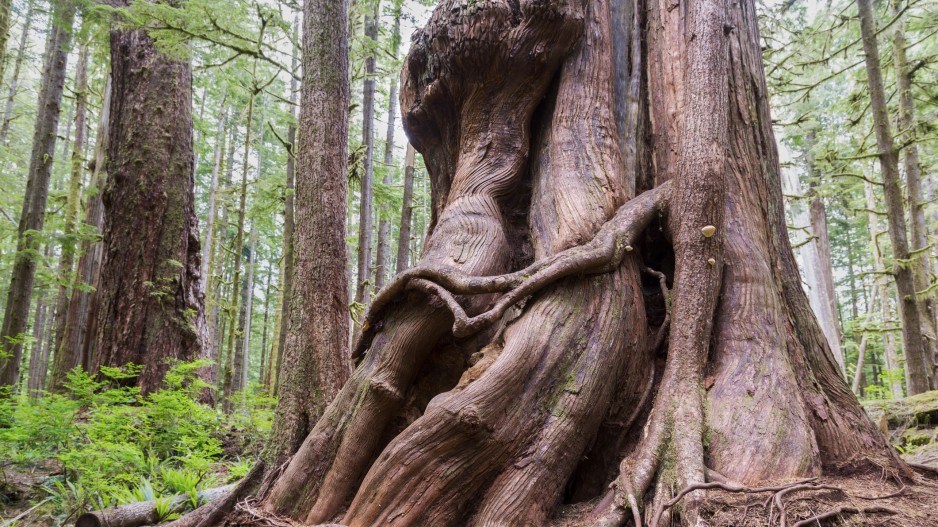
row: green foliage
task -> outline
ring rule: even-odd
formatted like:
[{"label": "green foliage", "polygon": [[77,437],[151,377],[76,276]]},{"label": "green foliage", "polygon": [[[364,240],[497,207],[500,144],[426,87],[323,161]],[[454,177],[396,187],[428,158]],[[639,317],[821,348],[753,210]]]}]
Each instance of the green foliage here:
[{"label": "green foliage", "polygon": [[25,469],[53,459],[63,474],[45,481],[43,489],[49,500],[47,513],[60,519],[77,511],[143,500],[154,500],[165,509],[160,517],[171,518],[170,496],[185,495],[190,507],[198,503],[197,491],[246,474],[251,462],[245,458],[225,459],[222,444],[237,436],[236,443],[257,449],[272,420],[274,400],[253,390],[245,393],[237,412],[228,417],[199,401],[200,395],[210,388],[197,376],[207,361],[174,363],[165,377],[166,388],[143,396],[138,388],[124,385],[126,380],[139,374],[140,366],[129,365],[119,368],[104,368],[98,378],[78,369],[69,373],[65,394],[45,393],[39,398],[0,398],[0,411],[8,415],[9,426],[0,428],[0,462]]}]

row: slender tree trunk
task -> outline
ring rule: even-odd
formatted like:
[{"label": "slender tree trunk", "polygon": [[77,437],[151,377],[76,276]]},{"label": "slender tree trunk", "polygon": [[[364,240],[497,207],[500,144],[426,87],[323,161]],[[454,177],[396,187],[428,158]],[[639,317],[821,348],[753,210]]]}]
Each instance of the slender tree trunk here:
[{"label": "slender tree trunk", "polygon": [[288,326],[276,374],[279,379],[278,400],[273,427],[264,458],[268,467],[276,469],[295,452],[350,374],[350,361],[347,347],[349,331],[347,265],[345,227],[347,184],[347,154],[349,89],[348,82],[348,0],[309,0],[304,5],[301,97],[297,141],[294,251],[293,270],[297,278],[283,304],[289,306],[289,316],[284,316],[282,323]]},{"label": "slender tree trunk", "polygon": [[[374,51],[369,51],[365,58],[362,112],[363,110],[362,141],[364,148],[363,171],[361,177],[361,183],[357,275],[355,302],[365,305],[370,304],[371,289],[374,285],[373,281],[374,271],[371,259],[371,249],[373,237],[373,213],[374,199],[373,190],[374,168],[374,105],[376,82],[376,61]],[[369,50],[377,42],[378,18],[380,0],[371,0],[374,4],[374,11],[365,14],[365,38],[369,40]]]},{"label": "slender tree trunk", "polygon": [[911,267],[902,263],[910,261],[911,256],[906,231],[906,224],[900,177],[898,169],[898,156],[891,130],[884,90],[878,50],[876,25],[871,0],[858,0],[862,38],[878,152],[883,179],[889,233],[893,248],[893,256],[896,262],[893,267],[897,287],[907,372],[909,381],[908,392],[910,396],[929,390],[932,386],[932,344],[923,336],[921,317],[916,299],[914,278]]},{"label": "slender tree trunk", "polygon": [[45,386],[45,371],[42,369],[44,364],[43,356],[47,351],[44,346],[45,323],[47,314],[46,294],[43,291],[36,300],[36,305],[34,314],[33,329],[33,343],[30,355],[29,372],[28,382],[27,386],[30,397],[38,397]]},{"label": "slender tree trunk", "polygon": [[266,277],[266,283],[264,297],[264,305],[263,310],[264,314],[262,326],[262,338],[260,350],[261,354],[259,361],[259,374],[258,378],[260,383],[266,387],[266,372],[268,332],[269,311],[270,303],[271,284],[272,272],[272,264],[268,262]]},{"label": "slender tree trunk", "polygon": [[[49,386],[50,390],[61,391],[69,370],[77,366],[89,369],[93,352],[93,337],[95,330],[91,327],[93,306],[100,283],[100,271],[103,258],[103,247],[99,239],[82,239],[79,260],[68,305],[64,333],[55,356]],[[102,197],[107,178],[106,169],[110,112],[111,81],[109,77],[106,82],[97,131],[89,195],[85,210],[84,225],[98,234],[104,230],[104,208]]]},{"label": "slender tree trunk", "polygon": [[56,304],[55,315],[54,363],[63,363],[53,367],[54,371],[66,372],[81,364],[81,356],[76,348],[68,348],[64,347],[68,317],[68,309],[75,282],[73,271],[76,249],[77,226],[80,212],[83,174],[88,87],[87,73],[89,44],[84,41],[79,48],[78,64],[76,68],[75,135],[71,157],[70,174],[68,184],[65,218],[58,273],[60,282]]},{"label": "slender tree trunk", "polygon": [[21,68],[26,57],[31,28],[35,11],[33,0],[29,0],[23,28],[21,32],[12,74],[9,84],[9,93],[5,105],[2,121],[0,124],[0,144],[5,144],[9,133],[10,125],[13,119],[13,115],[15,99],[18,92]]},{"label": "slender tree trunk", "polygon": [[[833,274],[831,253],[825,202],[818,192],[819,181],[815,180],[811,182],[809,194],[810,199],[808,208],[812,235],[814,239],[810,245],[816,252],[817,267],[813,269],[811,273],[816,279],[812,286],[817,289],[819,304],[819,321],[824,332],[828,339],[834,357],[842,371],[846,374],[844,353],[842,346],[842,334],[838,312]],[[809,153],[808,158],[809,169],[814,177],[821,177],[814,165],[813,154]],[[815,141],[813,132],[809,134],[809,146],[813,146]]]},{"label": "slender tree trunk", "polygon": [[[931,352],[932,377],[932,389],[938,389],[938,325],[935,288],[932,288],[932,260],[933,248],[929,241],[928,223],[925,214],[927,202],[922,185],[922,167],[919,158],[918,134],[914,100],[911,89],[912,80],[910,75],[906,51],[907,45],[905,35],[906,19],[902,18],[893,32],[893,55],[896,74],[899,103],[897,126],[899,130],[899,137],[906,146],[902,150],[902,160],[906,179],[910,226],[910,248],[911,264],[922,327]],[[897,16],[901,10],[902,0],[894,0],[893,5]]]},{"label": "slender tree trunk", "polygon": [[7,50],[7,46],[10,30],[12,14],[12,0],[0,0],[0,81],[4,78]]},{"label": "slender tree trunk", "polygon": [[189,360],[205,358],[204,296],[201,288],[199,232],[194,202],[191,66],[187,61],[174,59],[161,53],[145,30],[113,26],[110,37],[112,89],[107,166],[108,182],[102,198],[105,206],[104,259],[97,297],[95,349],[92,371],[104,366],[120,366],[130,362],[143,366],[136,383],[145,394],[160,387],[170,359]]},{"label": "slender tree trunk", "polygon": [[405,158],[404,180],[403,191],[402,208],[397,249],[396,266],[395,270],[398,274],[409,268],[411,247],[411,231],[414,207],[413,199],[415,162],[415,151],[412,145],[408,142]]},{"label": "slender tree trunk", "polygon": [[11,278],[0,336],[0,387],[14,385],[19,376],[22,347],[21,338],[26,328],[36,268],[37,233],[42,231],[50,179],[54,158],[58,124],[66,72],[67,58],[71,43],[71,33],[77,6],[70,0],[55,0],[52,15],[55,22],[48,38],[46,53],[47,58],[39,93],[38,107],[26,188],[17,234],[16,256]]},{"label": "slender tree trunk", "polygon": [[894,398],[903,398],[903,383],[893,376],[895,372],[902,368],[897,351],[895,339],[891,331],[886,329],[892,319],[892,314],[890,306],[889,282],[884,275],[886,269],[879,243],[879,235],[884,234],[879,227],[879,217],[875,212],[877,203],[872,182],[865,181],[865,190],[866,206],[868,210],[868,222],[871,240],[871,248],[874,264],[876,296],[879,300],[884,348],[884,358],[887,369],[893,373],[890,377],[890,390]]},{"label": "slender tree trunk", "polygon": [[240,296],[240,304],[241,308],[238,315],[237,334],[239,338],[236,343],[233,368],[234,376],[232,386],[232,392],[242,391],[247,389],[251,327],[253,312],[254,268],[255,268],[257,231],[253,221],[250,227],[249,241],[246,248],[247,256],[246,276],[241,285]]},{"label": "slender tree trunk", "polygon": [[[205,229],[201,272],[203,288],[207,293],[212,288],[211,279],[213,258],[215,227],[217,212],[216,200],[218,192],[219,178],[224,161],[224,157],[227,134],[227,118],[228,110],[226,104],[227,94],[223,99],[219,111],[216,128],[216,136],[213,160],[213,165],[209,187],[209,193],[207,206],[208,216]],[[214,339],[210,342],[214,347]]]},{"label": "slender tree trunk", "polygon": [[[222,278],[218,284],[213,281],[213,289],[211,293],[210,316],[210,323],[214,337],[214,344],[211,358],[215,364],[213,384],[223,379],[226,351],[221,340],[226,334],[224,328],[224,319],[221,315],[221,305],[224,299],[228,298],[226,291],[226,263],[228,259],[228,255],[225,249],[231,242],[229,228],[229,216],[236,146],[238,142],[238,133],[237,126],[233,123],[231,129],[225,168],[225,179],[223,183],[224,195],[219,224],[221,233],[213,247],[211,255],[213,274]],[[219,372],[222,372],[222,379],[217,378]]]},{"label": "slender tree trunk", "polygon": [[[237,331],[241,325],[240,319],[243,306],[240,295],[242,284],[241,272],[244,243],[244,233],[246,213],[246,204],[249,168],[249,160],[252,138],[253,118],[257,93],[256,88],[252,83],[246,116],[246,128],[244,142],[244,151],[242,165],[242,174],[239,193],[238,219],[234,243],[233,274],[230,291],[233,299],[228,311],[228,328],[225,365],[223,383],[223,408],[226,413],[230,413],[232,406],[232,396],[236,383],[240,381],[240,372],[235,371],[237,351],[235,347]],[[252,82],[256,81],[256,60],[253,65]]]},{"label": "slender tree trunk", "polygon": [[[388,122],[386,136],[384,158],[385,174],[383,180],[383,184],[388,187],[393,184],[395,135],[395,126],[398,109],[398,78],[392,75],[389,90]],[[375,291],[384,288],[386,278],[390,273],[390,211],[382,209],[379,223],[375,273]],[[402,0],[395,0],[393,7],[393,22],[388,53],[396,62],[399,51],[401,37],[400,32],[400,23],[402,4]]]}]

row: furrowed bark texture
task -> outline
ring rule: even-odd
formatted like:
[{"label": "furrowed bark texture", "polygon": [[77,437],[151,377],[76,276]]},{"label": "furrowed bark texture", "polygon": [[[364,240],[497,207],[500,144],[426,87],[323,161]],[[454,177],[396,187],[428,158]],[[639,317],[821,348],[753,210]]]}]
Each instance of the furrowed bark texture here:
[{"label": "furrowed bark texture", "polygon": [[[679,6],[664,0],[626,6],[608,0],[560,2],[494,0],[471,2],[444,0],[414,40],[402,74],[401,99],[405,129],[426,163],[432,185],[432,222],[417,266],[400,273],[372,300],[352,355],[359,364],[288,463],[258,495],[261,510],[312,525],[374,526],[546,525],[558,503],[595,499],[614,483],[585,524],[618,526],[648,510],[659,512],[681,485],[704,483],[711,468],[741,483],[868,469],[911,475],[853,396],[810,309],[787,236],[777,155],[769,112],[753,1],[692,0]],[[693,525],[703,512],[701,492],[690,492],[674,519]],[[630,31],[613,30],[614,20],[630,21]]]},{"label": "furrowed bark texture", "polygon": [[303,279],[293,281],[289,298],[283,298],[284,306],[290,309],[281,322],[287,326],[282,354],[278,359],[279,398],[272,432],[265,458],[268,467],[278,469],[298,448],[322,414],[323,410],[349,377],[351,367],[347,349],[349,339],[347,264],[344,220],[346,216],[348,111],[348,3],[344,0],[310,0],[305,3],[303,18],[303,82],[300,89],[301,100],[297,134],[296,169],[295,230],[292,236],[292,272]]},{"label": "furrowed bark texture", "polygon": [[104,260],[97,296],[95,354],[91,362],[93,371],[103,366],[120,366],[130,362],[144,366],[137,383],[145,393],[160,387],[170,359],[189,360],[201,358],[208,347],[204,345],[204,310],[200,276],[200,255],[199,234],[194,207],[193,151],[191,117],[191,71],[189,63],[175,60],[159,52],[145,31],[114,28],[111,32],[112,95],[107,167],[108,179],[103,198],[105,207]]}]

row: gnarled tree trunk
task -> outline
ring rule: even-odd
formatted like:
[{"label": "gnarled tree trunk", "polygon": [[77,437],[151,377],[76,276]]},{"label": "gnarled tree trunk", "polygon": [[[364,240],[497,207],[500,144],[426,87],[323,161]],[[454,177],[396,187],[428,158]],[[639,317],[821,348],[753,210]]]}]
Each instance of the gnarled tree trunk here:
[{"label": "gnarled tree trunk", "polygon": [[[306,524],[425,526],[545,525],[556,506],[566,500],[584,501],[605,496],[585,524],[615,526],[646,508],[660,512],[677,488],[703,482],[710,468],[741,484],[874,467],[895,474],[910,474],[851,394],[807,302],[788,239],[753,3],[726,4],[715,0],[635,3],[629,8],[630,39],[615,46],[608,0],[554,2],[491,0],[471,3],[447,0],[436,9],[427,27],[416,34],[401,79],[404,125],[415,147],[424,155],[432,183],[433,223],[419,264],[398,276],[373,299],[353,354],[360,364],[274,482],[259,493],[261,513],[287,516]],[[681,523],[696,524],[703,496],[691,491],[680,513]],[[616,93],[626,93],[633,119],[617,119]],[[230,524],[251,524],[255,515],[231,516]],[[614,60],[616,47],[628,60]],[[637,142],[623,149],[621,137]]]}]

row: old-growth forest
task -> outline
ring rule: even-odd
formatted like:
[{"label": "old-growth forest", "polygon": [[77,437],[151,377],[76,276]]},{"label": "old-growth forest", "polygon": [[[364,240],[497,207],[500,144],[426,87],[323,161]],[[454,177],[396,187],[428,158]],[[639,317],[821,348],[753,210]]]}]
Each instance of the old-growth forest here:
[{"label": "old-growth forest", "polygon": [[16,0],[0,2],[0,527],[75,525],[79,527],[512,526],[938,526],[938,7],[933,0]]}]

